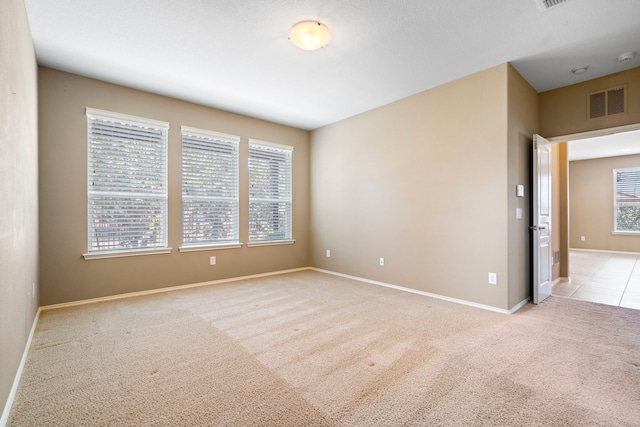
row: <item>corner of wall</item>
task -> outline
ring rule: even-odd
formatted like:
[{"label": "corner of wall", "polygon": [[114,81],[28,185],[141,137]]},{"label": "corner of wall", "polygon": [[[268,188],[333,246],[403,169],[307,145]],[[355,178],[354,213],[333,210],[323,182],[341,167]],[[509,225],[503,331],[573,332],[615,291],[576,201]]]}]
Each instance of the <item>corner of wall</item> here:
[{"label": "corner of wall", "polygon": [[[507,162],[507,88],[508,64],[502,64],[314,131],[312,135],[311,188],[312,266],[318,268],[500,308],[507,309],[507,252],[508,234],[506,229],[507,177],[509,166]],[[487,272],[498,273],[498,286],[488,285]],[[378,264],[379,256],[386,259],[383,267]],[[474,212],[474,220],[469,220],[469,212]],[[331,257],[326,257],[326,249],[331,250]],[[487,225],[478,229],[477,222]]]},{"label": "corner of wall", "polygon": [[0,5],[0,55],[0,153],[0,212],[0,291],[0,343],[0,407],[5,407],[11,393],[15,376],[18,371],[30,331],[34,323],[37,311],[38,277],[38,161],[37,66],[25,6],[23,0],[3,0]]},{"label": "corner of wall", "polygon": [[[531,158],[533,134],[538,132],[539,115],[538,108],[538,94],[534,89],[519,73],[513,66],[509,63],[508,72],[508,159],[509,166],[508,181],[508,255],[509,271],[508,308],[512,309],[530,296],[530,238],[528,228],[530,224],[531,206],[530,198],[531,190]],[[516,185],[525,185],[525,197],[518,197],[516,193]]]}]

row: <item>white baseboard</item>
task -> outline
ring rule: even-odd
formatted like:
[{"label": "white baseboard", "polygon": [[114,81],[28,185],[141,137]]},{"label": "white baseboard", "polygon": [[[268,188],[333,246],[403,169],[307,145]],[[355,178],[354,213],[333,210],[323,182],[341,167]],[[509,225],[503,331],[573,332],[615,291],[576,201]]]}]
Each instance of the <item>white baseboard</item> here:
[{"label": "white baseboard", "polygon": [[14,379],[13,384],[0,419],[0,427],[6,427],[8,420],[10,411],[14,401],[24,368],[28,354],[39,318],[41,310],[38,309],[31,328],[23,353],[23,355]]},{"label": "white baseboard", "polygon": [[564,277],[560,276],[555,279],[552,284],[552,287],[561,282],[570,282],[571,280],[571,278],[569,277]]},{"label": "white baseboard", "polygon": [[122,294],[58,304],[42,306],[37,311],[23,354],[20,364],[16,373],[12,387],[0,419],[0,427],[6,427],[9,415],[20,381],[37,324],[42,311],[115,300],[179,290],[257,278],[308,270],[320,272],[385,287],[464,305],[504,314],[512,314],[528,303],[529,299],[525,299],[509,310],[502,309],[465,300],[458,299],[390,284],[313,267],[304,267],[300,268],[264,273],[190,284]]},{"label": "white baseboard", "polygon": [[569,251],[584,252],[606,253],[618,254],[639,255],[640,255],[640,252],[619,251],[609,250],[588,249],[576,248],[570,248]]},{"label": "white baseboard", "polygon": [[48,310],[115,300],[179,290],[212,285],[223,283],[238,281],[308,270],[311,270],[334,275],[363,282],[386,287],[456,303],[505,314],[510,314],[514,313],[529,302],[529,298],[525,299],[512,308],[508,310],[464,300],[417,290],[386,283],[317,268],[313,267],[302,267],[293,269],[236,277],[205,282],[168,287],[109,296],[64,303],[43,306],[38,310]]},{"label": "white baseboard", "polygon": [[453,298],[437,294],[421,291],[415,289],[403,287],[383,282],[376,281],[359,277],[312,267],[310,267],[311,270],[334,275],[375,285],[381,286],[425,296],[459,304],[473,307],[504,314],[512,314],[514,313],[528,303],[529,298],[525,299],[509,310],[499,308],[460,299]]},{"label": "white baseboard", "polygon": [[527,304],[530,300],[530,298],[526,298],[517,304],[509,310],[507,312],[508,314],[512,314],[516,312],[521,308]]},{"label": "white baseboard", "polygon": [[308,270],[311,270],[334,275],[363,282],[386,287],[456,303],[505,314],[510,314],[514,313],[526,304],[530,300],[527,298],[508,310],[464,300],[395,285],[322,269],[311,267],[302,267],[298,268],[257,274],[216,280],[212,281],[161,288],[102,297],[44,306],[39,307],[41,311],[102,302],[173,291],[218,284],[222,283],[238,281]]},{"label": "white baseboard", "polygon": [[48,310],[75,306],[115,300],[154,294],[205,286],[213,285],[222,283],[238,281],[270,276],[308,270],[310,267],[298,268],[265,273],[229,278],[205,282],[167,287],[143,291],[134,292],[103,297],[89,299],[57,304],[49,305],[40,307],[41,310]]},{"label": "white baseboard", "polygon": [[223,283],[276,275],[308,270],[309,267],[298,268],[244,276],[198,283],[156,289],[129,293],[97,298],[44,306],[39,307],[37,312],[27,341],[25,347],[21,361],[19,366],[9,395],[0,419],[0,427],[6,427],[9,415],[19,384],[24,368],[29,350],[41,312],[45,310],[76,306],[100,302],[134,297],[159,293],[176,290],[186,289]]}]

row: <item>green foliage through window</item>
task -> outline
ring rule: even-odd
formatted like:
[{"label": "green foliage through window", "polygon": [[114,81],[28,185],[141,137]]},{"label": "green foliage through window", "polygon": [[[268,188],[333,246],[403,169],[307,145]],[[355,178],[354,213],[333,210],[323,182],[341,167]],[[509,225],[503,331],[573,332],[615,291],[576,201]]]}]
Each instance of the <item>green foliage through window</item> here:
[{"label": "green foliage through window", "polygon": [[249,242],[288,240],[292,239],[292,191],[291,187],[292,161],[292,147],[288,147],[250,141],[249,148]]},{"label": "green foliage through window", "polygon": [[640,168],[628,168],[624,169],[614,169],[614,203],[615,231],[622,232],[640,232]]},{"label": "green foliage through window", "polygon": [[239,243],[239,199],[238,195],[239,147],[239,137],[182,126],[182,237],[184,246],[202,246],[220,244]]},{"label": "green foliage through window", "polygon": [[167,123],[87,108],[88,144],[88,173],[87,177],[88,219],[88,252],[104,252],[167,248]]}]

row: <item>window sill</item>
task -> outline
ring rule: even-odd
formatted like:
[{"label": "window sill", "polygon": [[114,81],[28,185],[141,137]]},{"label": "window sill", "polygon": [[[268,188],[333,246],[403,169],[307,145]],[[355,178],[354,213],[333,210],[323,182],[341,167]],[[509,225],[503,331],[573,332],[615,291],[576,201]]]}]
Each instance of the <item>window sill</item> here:
[{"label": "window sill", "polygon": [[247,243],[247,247],[271,246],[278,245],[285,245],[294,244],[296,240],[290,239],[292,240],[285,240],[269,241],[251,242]]},{"label": "window sill", "polygon": [[152,249],[129,251],[119,251],[109,252],[91,253],[87,253],[82,255],[85,260],[90,260],[110,258],[115,258],[137,256],[151,255],[162,254],[168,254],[172,252],[172,248],[163,248],[159,249]]},{"label": "window sill", "polygon": [[186,252],[205,251],[214,250],[229,249],[240,248],[244,245],[241,243],[230,243],[228,244],[209,245],[195,246],[182,246],[178,248],[179,252]]},{"label": "window sill", "polygon": [[614,235],[623,235],[636,236],[640,236],[640,232],[634,231],[612,231],[611,234]]}]

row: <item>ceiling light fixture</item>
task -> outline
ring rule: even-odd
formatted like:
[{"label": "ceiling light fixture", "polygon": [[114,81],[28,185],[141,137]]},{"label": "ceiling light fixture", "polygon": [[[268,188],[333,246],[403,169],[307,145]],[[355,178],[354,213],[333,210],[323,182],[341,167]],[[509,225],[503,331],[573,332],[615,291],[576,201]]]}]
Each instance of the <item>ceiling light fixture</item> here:
[{"label": "ceiling light fixture", "polygon": [[304,21],[296,24],[292,27],[289,36],[289,40],[294,44],[304,50],[317,50],[327,45],[331,38],[331,34],[328,28],[322,23],[315,21]]},{"label": "ceiling light fixture", "polygon": [[575,75],[579,75],[585,73],[589,68],[588,64],[583,66],[574,68],[571,71],[571,73]]}]

